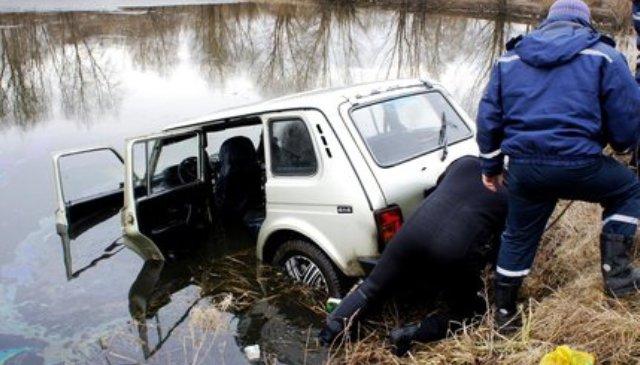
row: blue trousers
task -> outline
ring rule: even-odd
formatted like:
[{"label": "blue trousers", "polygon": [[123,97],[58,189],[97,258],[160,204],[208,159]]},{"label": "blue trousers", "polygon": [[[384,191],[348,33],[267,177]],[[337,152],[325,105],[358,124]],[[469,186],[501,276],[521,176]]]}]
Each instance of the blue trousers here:
[{"label": "blue trousers", "polygon": [[568,166],[558,166],[546,164],[510,163],[507,178],[507,188],[509,192],[509,209],[505,231],[503,235],[497,263],[497,273],[507,277],[520,278],[529,274],[541,238],[549,218],[553,212],[559,199],[587,201],[600,204],[604,207],[603,220],[603,233],[630,236],[635,235],[640,214],[640,184],[637,177],[627,168],[612,158],[603,156],[599,156],[573,163]]}]

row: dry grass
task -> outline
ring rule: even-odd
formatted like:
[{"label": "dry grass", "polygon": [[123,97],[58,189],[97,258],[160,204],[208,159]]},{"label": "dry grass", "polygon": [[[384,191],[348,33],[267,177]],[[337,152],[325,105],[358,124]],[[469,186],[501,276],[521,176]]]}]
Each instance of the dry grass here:
[{"label": "dry grass", "polygon": [[227,294],[222,297],[222,299],[212,305],[205,307],[196,307],[190,312],[189,325],[200,330],[210,332],[229,331],[229,325],[228,316],[225,312],[229,311],[233,303],[233,295]]}]

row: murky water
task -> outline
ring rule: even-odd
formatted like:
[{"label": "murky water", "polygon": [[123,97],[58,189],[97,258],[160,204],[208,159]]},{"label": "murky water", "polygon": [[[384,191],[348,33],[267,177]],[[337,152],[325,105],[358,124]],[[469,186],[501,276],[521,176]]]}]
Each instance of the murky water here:
[{"label": "murky water", "polygon": [[[122,11],[0,14],[0,250],[0,358],[23,363],[133,363],[147,360],[153,363],[246,363],[241,347],[258,342],[272,357],[286,363],[319,363],[324,355],[310,343],[321,317],[311,304],[292,301],[274,272],[257,267],[252,258],[252,238],[239,234],[227,234],[206,245],[167,249],[167,264],[143,263],[133,252],[112,243],[120,234],[117,216],[63,248],[55,231],[51,152],[90,145],[111,145],[122,151],[124,138],[159,130],[163,126],[227,107],[308,89],[401,77],[427,76],[441,81],[473,116],[489,69],[508,38],[528,29],[527,25],[511,21],[504,14],[487,17],[456,14],[429,9],[427,5],[369,6],[344,5],[328,2],[315,5],[247,3],[126,9]],[[232,293],[248,305],[215,313],[206,310],[226,299],[221,293]],[[617,37],[631,60],[633,38],[624,34]]]}]

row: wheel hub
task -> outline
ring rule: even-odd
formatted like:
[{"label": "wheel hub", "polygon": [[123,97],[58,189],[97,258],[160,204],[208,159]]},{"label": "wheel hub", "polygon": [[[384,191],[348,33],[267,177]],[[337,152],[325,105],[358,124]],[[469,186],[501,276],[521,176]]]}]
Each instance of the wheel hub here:
[{"label": "wheel hub", "polygon": [[300,255],[294,255],[285,261],[284,266],[287,273],[290,277],[296,281],[328,293],[328,286],[325,278],[319,267],[308,258]]}]

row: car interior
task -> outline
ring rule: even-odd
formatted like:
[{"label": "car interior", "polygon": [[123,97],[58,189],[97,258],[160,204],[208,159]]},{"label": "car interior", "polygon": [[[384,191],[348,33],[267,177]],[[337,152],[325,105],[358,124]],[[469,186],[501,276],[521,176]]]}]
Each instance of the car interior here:
[{"label": "car interior", "polygon": [[[157,241],[173,240],[187,231],[199,230],[205,232],[210,232],[214,222],[226,225],[242,225],[256,235],[265,217],[265,188],[266,176],[264,164],[264,149],[262,145],[262,126],[260,118],[251,118],[246,120],[228,121],[203,127],[204,143],[200,143],[200,137],[195,132],[156,141],[147,166],[152,173],[148,183],[152,194],[142,193],[136,200],[139,227],[142,233]],[[203,169],[198,168],[203,158]]]}]

